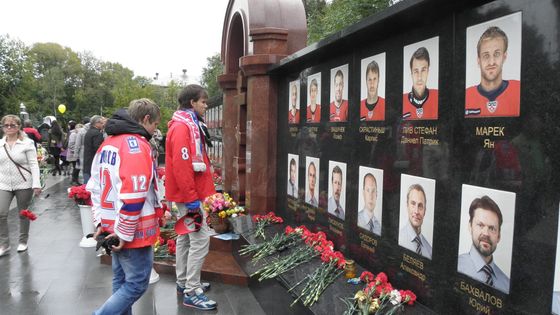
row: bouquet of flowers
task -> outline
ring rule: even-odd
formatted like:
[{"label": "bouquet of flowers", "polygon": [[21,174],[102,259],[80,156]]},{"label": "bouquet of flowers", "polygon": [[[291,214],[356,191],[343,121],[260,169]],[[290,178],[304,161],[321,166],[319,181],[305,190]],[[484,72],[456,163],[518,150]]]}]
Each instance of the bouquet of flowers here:
[{"label": "bouquet of flowers", "polygon": [[244,213],[244,209],[236,204],[230,196],[226,193],[216,193],[204,199],[203,208],[208,214],[207,223],[211,227],[218,233],[223,233],[229,230],[229,223],[226,219],[227,217],[235,217]]},{"label": "bouquet of flowers", "polygon": [[305,282],[305,286],[301,292],[291,305],[293,305],[301,300],[304,306],[309,307],[313,305],[319,298],[324,291],[331,284],[341,275],[343,274],[346,262],[342,253],[333,250],[331,243],[326,242],[320,245],[314,247],[320,253],[322,262],[319,268],[315,270],[312,274],[308,275],[287,291],[290,292]]},{"label": "bouquet of flowers", "polygon": [[77,186],[72,186],[69,190],[68,194],[68,198],[72,199],[79,205],[92,205],[91,197],[91,193],[90,192],[86,190],[86,186],[84,183],[83,185]]},{"label": "bouquet of flowers", "polygon": [[279,223],[283,223],[283,219],[282,218],[275,215],[274,212],[269,212],[268,214],[264,215],[253,215],[252,220],[256,225],[255,229],[255,233],[257,237],[262,237],[263,239],[267,239],[264,233],[264,228],[274,223],[278,224]]},{"label": "bouquet of flowers", "polygon": [[204,200],[203,205],[203,209],[209,214],[215,214],[219,215],[223,211],[225,215],[227,210],[235,208],[236,204],[230,196],[226,193],[216,193],[209,196]]},{"label": "bouquet of flowers", "polygon": [[342,299],[347,305],[347,309],[343,315],[352,315],[357,314],[361,315],[378,314],[382,314],[391,315],[402,309],[404,304],[413,305],[416,300],[416,296],[411,290],[397,290],[393,288],[386,275],[382,272],[375,276],[370,271],[364,271],[360,277],[360,281],[366,284],[364,288],[358,291],[353,298]]},{"label": "bouquet of flowers", "polygon": [[37,219],[37,217],[33,212],[28,209],[25,209],[20,211],[20,216],[21,216],[25,217],[31,221],[33,221]]}]

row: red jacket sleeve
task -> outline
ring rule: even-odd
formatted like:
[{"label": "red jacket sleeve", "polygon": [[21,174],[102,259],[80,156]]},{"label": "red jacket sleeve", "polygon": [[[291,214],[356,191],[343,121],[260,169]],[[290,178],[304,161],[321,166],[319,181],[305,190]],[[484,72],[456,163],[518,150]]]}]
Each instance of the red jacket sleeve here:
[{"label": "red jacket sleeve", "polygon": [[[189,145],[191,141],[191,134],[186,125],[180,123],[176,123],[171,126],[167,136],[166,151],[166,168],[170,168],[166,170],[166,187],[169,183],[171,189],[178,192],[179,198],[176,197],[169,200],[180,202],[190,202],[201,199],[198,195],[195,185],[195,173],[193,169],[191,154],[195,152],[189,152]],[[167,194],[167,186],[166,191]]]}]

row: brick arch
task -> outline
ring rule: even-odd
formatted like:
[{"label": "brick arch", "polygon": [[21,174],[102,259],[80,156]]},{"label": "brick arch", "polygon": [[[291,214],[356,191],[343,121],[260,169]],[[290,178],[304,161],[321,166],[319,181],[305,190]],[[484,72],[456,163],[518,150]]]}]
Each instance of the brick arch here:
[{"label": "brick arch", "polygon": [[224,74],[217,79],[224,92],[223,137],[224,148],[223,161],[224,190],[234,193],[234,198],[246,203],[247,207],[253,214],[273,210],[275,206],[276,190],[276,148],[277,82],[267,74],[267,69],[285,57],[305,47],[307,34],[305,11],[301,0],[230,0],[226,11],[222,33],[221,59],[224,66]]}]

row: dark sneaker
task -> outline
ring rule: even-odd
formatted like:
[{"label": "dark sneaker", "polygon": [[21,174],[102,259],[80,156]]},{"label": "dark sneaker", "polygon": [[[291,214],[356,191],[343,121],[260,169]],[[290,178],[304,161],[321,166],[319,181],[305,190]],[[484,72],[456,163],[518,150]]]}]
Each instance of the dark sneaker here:
[{"label": "dark sneaker", "polygon": [[[210,283],[204,282],[201,283],[201,287],[203,291],[204,292],[205,292],[209,291],[211,287]],[[185,294],[185,288],[177,284],[176,288],[177,292],[177,295],[181,295]]]},{"label": "dark sneaker", "polygon": [[198,288],[193,292],[185,294],[183,301],[183,305],[197,309],[202,310],[213,310],[217,308],[217,303],[214,301],[209,299],[204,293],[202,289]]}]

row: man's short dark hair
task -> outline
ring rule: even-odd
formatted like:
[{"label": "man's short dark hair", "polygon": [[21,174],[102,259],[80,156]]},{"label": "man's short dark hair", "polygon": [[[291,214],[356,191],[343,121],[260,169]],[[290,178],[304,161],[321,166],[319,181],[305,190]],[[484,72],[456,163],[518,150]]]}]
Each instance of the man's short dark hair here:
[{"label": "man's short dark hair", "polygon": [[365,188],[366,177],[367,178],[372,178],[373,182],[377,189],[377,181],[375,177],[372,173],[368,173],[364,176],[363,183],[363,187],[361,188]]},{"label": "man's short dark hair", "polygon": [[195,102],[202,98],[208,98],[207,92],[202,86],[195,84],[190,84],[185,87],[179,94],[178,98],[179,108],[180,109],[192,108],[191,101]]},{"label": "man's short dark hair", "polygon": [[410,186],[407,193],[407,205],[408,205],[410,193],[414,190],[419,191],[423,194],[425,203],[424,206],[425,208],[427,203],[426,196],[425,192],[423,188],[420,184],[414,184]]},{"label": "man's short dark hair", "polygon": [[294,168],[296,166],[296,162],[294,158],[292,158],[290,162],[290,169],[293,164]]},{"label": "man's short dark hair", "polygon": [[336,71],[334,79],[335,78],[336,80],[336,77],[342,77],[340,78],[344,79],[344,75],[342,71],[340,69]]},{"label": "man's short dark hair", "polygon": [[483,41],[488,39],[497,38],[502,38],[504,42],[504,52],[507,52],[508,46],[508,38],[506,34],[503,30],[496,26],[492,26],[485,30],[485,31],[481,36],[477,44],[477,55],[480,56],[480,47]]},{"label": "man's short dark hair", "polygon": [[471,225],[475,210],[480,208],[486,210],[493,212],[498,216],[500,229],[503,222],[503,217],[500,209],[498,205],[489,197],[485,195],[484,197],[474,199],[471,204],[469,208],[469,218],[470,216],[469,222]]},{"label": "man's short dark hair", "polygon": [[369,72],[371,72],[375,73],[379,75],[379,67],[378,63],[374,60],[367,65],[367,66],[365,74],[365,78],[367,79],[367,76]]},{"label": "man's short dark hair", "polygon": [[331,178],[331,183],[334,178],[334,174],[340,174],[342,178],[342,170],[338,165],[333,168]]},{"label": "man's short dark hair", "polygon": [[423,60],[427,61],[429,67],[430,65],[430,58],[428,50],[424,47],[420,47],[415,51],[411,57],[410,62],[410,69],[412,69],[412,64],[414,59],[419,60]]}]

